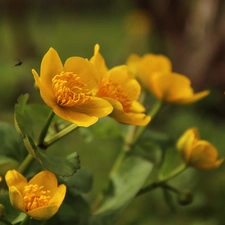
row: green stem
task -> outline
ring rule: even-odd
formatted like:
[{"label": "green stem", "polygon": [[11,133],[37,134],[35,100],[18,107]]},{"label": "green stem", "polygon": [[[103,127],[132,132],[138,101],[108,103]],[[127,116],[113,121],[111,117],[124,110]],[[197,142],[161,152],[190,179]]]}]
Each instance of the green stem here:
[{"label": "green stem", "polygon": [[[139,127],[137,131],[136,128],[136,126],[132,125],[130,125],[129,128],[125,141],[120,153],[117,158],[110,172],[110,176],[114,173],[116,172],[120,165],[123,161],[127,154],[130,150],[133,145],[137,142],[141,135],[144,131],[146,127],[146,126]],[[163,103],[161,100],[157,100],[156,104],[154,106],[150,112],[147,114],[152,117],[151,118],[151,119],[155,116],[162,106],[162,102]]]},{"label": "green stem", "polygon": [[[147,114],[151,117],[151,121],[159,111],[161,108],[163,104],[163,101],[161,100],[157,100],[157,101],[150,112]],[[143,127],[139,127],[133,139],[132,145],[133,144],[135,144],[142,134],[146,128],[148,126],[141,126]]]},{"label": "green stem", "polygon": [[178,190],[174,188],[169,185],[168,185],[165,183],[181,173],[186,169],[187,169],[187,165],[185,164],[183,164],[175,170],[173,172],[163,179],[159,179],[159,181],[153,183],[143,188],[138,192],[136,196],[139,196],[148,192],[155,189],[156,188],[161,187],[169,189],[177,193],[178,193]]},{"label": "green stem", "polygon": [[22,174],[26,171],[28,167],[32,164],[35,159],[31,154],[28,154],[21,164],[20,165],[17,170],[19,172]]},{"label": "green stem", "polygon": [[57,133],[53,135],[47,140],[44,143],[45,148],[49,147],[51,145],[57,141],[61,138],[65,136],[77,128],[78,128],[78,126],[74,124],[72,124],[68,126],[62,130]]},{"label": "green stem", "polygon": [[26,215],[26,216],[22,222],[21,221],[20,225],[28,225],[30,220],[30,216]]},{"label": "green stem", "polygon": [[44,140],[48,131],[48,129],[50,125],[55,114],[53,111],[51,111],[48,116],[47,121],[40,134],[39,139],[38,145],[41,146],[44,142]]}]

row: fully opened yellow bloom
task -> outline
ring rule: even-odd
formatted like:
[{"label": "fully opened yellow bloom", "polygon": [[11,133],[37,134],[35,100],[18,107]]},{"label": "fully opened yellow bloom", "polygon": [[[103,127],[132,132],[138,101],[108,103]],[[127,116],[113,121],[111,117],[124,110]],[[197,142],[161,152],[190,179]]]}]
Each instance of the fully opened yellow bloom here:
[{"label": "fully opened yellow bloom", "polygon": [[65,196],[66,190],[66,185],[62,184],[58,186],[57,180],[54,174],[48,171],[42,171],[36,175],[28,182],[25,177],[15,170],[11,170],[6,173],[5,179],[7,184],[9,188],[9,193],[11,204],[18,210],[23,212],[37,220],[46,220],[50,218],[57,212],[63,201]]},{"label": "fully opened yellow bloom", "polygon": [[100,118],[108,115],[112,110],[112,106],[105,100],[95,96],[98,90],[100,76],[99,75],[92,63],[85,59],[80,57],[72,57],[68,58],[63,66],[58,54],[52,47],[43,57],[40,70],[40,78],[35,70],[32,70],[35,80],[40,90],[40,93],[42,98],[48,106],[50,106],[57,115],[66,120],[81,126],[87,127],[95,123]]},{"label": "fully opened yellow bloom", "polygon": [[98,71],[101,77],[101,83],[100,81],[99,89],[96,95],[105,99],[110,102],[113,107],[113,111],[109,116],[122,123],[136,125],[140,126],[144,126],[149,123],[151,117],[144,115],[145,108],[137,101],[139,97],[140,93],[140,86],[136,79],[133,76],[133,75],[125,65],[115,67],[109,70],[108,69],[103,58],[99,52],[99,45],[95,45],[94,56],[90,60]]},{"label": "fully opened yellow bloom", "polygon": [[182,136],[178,139],[177,144],[177,149],[180,151],[183,158],[186,163],[191,166],[197,168],[205,170],[209,169],[213,169],[219,167],[225,159],[217,159],[218,155],[216,148],[210,143],[204,140],[200,140],[199,131],[195,128],[189,128],[191,129],[186,130]]},{"label": "fully opened yellow bloom", "polygon": [[149,82],[148,82],[150,90],[158,99],[162,99],[163,101],[180,104],[187,104],[192,103],[199,100],[203,98],[209,94],[209,90],[205,90],[194,94],[194,90],[192,89],[190,80],[186,76],[176,73],[170,72],[168,73],[155,73],[151,76],[149,78]]},{"label": "fully opened yellow bloom", "polygon": [[131,54],[128,58],[126,63],[131,71],[136,75],[142,86],[148,89],[149,89],[149,77],[153,75],[154,73],[159,72],[171,72],[172,70],[172,64],[168,57],[164,56],[165,55],[149,54],[145,54],[144,56],[140,57],[139,55],[135,54]]}]

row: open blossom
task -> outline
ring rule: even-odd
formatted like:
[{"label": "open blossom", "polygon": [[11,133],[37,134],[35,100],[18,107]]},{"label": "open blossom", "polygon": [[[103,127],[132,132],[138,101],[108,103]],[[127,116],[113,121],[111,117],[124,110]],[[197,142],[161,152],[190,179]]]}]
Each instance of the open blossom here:
[{"label": "open blossom", "polygon": [[96,96],[106,99],[113,107],[113,111],[109,116],[122,123],[136,125],[140,126],[144,126],[149,123],[150,117],[144,114],[145,109],[138,101],[139,96],[140,94],[141,88],[139,84],[133,75],[125,65],[115,67],[109,70],[105,64],[104,59],[99,52],[99,45],[95,45],[94,56],[90,60],[98,71],[100,75],[101,79],[98,92],[97,91]]},{"label": "open blossom", "polygon": [[195,102],[203,98],[209,94],[209,90],[205,90],[200,92],[195,93],[191,86],[191,82],[190,79],[185,76],[181,74],[170,72],[163,72],[159,73],[155,73],[151,76],[149,78],[149,86],[151,93],[157,97],[157,98],[167,102],[179,104],[187,104]]},{"label": "open blossom", "polygon": [[171,72],[172,70],[172,64],[169,58],[163,55],[159,54],[151,54],[149,53],[142,56],[142,57],[136,54],[131,54],[128,58],[126,63],[130,70],[133,72],[144,88],[149,89],[149,77],[158,72]]},{"label": "open blossom", "polygon": [[200,169],[206,170],[209,169],[214,169],[220,166],[224,160],[225,159],[217,159],[218,155],[217,150],[212,144],[204,140],[200,140],[200,137],[197,129],[195,128],[191,128],[187,130],[186,130],[183,135],[179,138],[176,145],[177,145],[177,149],[180,151],[183,158],[187,165]]},{"label": "open blossom", "polygon": [[6,174],[5,179],[7,184],[9,188],[9,193],[11,204],[17,209],[25,213],[31,217],[37,220],[46,220],[50,218],[56,214],[64,199],[66,191],[66,185],[62,184],[58,186],[57,180],[54,174],[48,171],[43,171],[37,174],[28,182],[25,177],[15,170],[9,170]]},{"label": "open blossom", "polygon": [[81,57],[71,57],[67,59],[64,65],[63,65],[57,52],[52,48],[50,48],[43,58],[42,61],[40,71],[40,77],[35,70],[32,70],[36,83],[40,90],[41,97],[48,106],[52,108],[55,114],[66,120],[81,126],[87,127],[95,123],[100,118],[108,115],[112,110],[112,106],[105,100],[95,96],[98,90],[99,80],[99,75],[91,62]]}]

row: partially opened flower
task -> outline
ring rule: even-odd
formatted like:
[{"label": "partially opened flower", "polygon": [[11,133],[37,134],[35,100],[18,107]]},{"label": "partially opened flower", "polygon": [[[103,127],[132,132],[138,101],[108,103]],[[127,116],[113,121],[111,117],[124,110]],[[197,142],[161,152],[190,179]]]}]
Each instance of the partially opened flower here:
[{"label": "partially opened flower", "polygon": [[113,106],[113,111],[109,116],[122,123],[135,125],[144,126],[149,123],[151,117],[144,115],[145,108],[137,101],[139,97],[140,93],[140,86],[136,79],[133,76],[133,75],[125,65],[121,66],[117,66],[109,70],[106,66],[103,58],[99,52],[99,45],[95,46],[94,56],[90,60],[99,72],[101,79],[99,89],[96,95],[105,99]]},{"label": "partially opened flower", "polygon": [[225,159],[217,159],[218,155],[217,150],[212,144],[204,140],[200,140],[200,137],[197,129],[195,128],[191,128],[187,130],[186,130],[183,135],[179,138],[176,145],[177,145],[177,149],[180,151],[183,158],[187,165],[200,169],[206,170],[209,169],[214,169],[220,166],[224,160]]},{"label": "partially opened flower", "polygon": [[62,184],[58,186],[57,180],[54,174],[48,171],[42,171],[36,175],[28,182],[25,177],[15,170],[9,170],[6,174],[5,179],[7,184],[9,188],[9,193],[11,204],[18,210],[23,212],[37,220],[46,220],[50,218],[56,214],[64,199],[66,191],[66,185]]},{"label": "partially opened flower", "polygon": [[153,95],[155,95],[157,98],[167,102],[181,104],[187,104],[195,102],[203,98],[209,94],[209,90],[205,90],[194,94],[194,90],[192,89],[190,80],[186,76],[176,73],[170,72],[166,72],[168,73],[155,73],[150,77],[149,78],[148,85],[149,83],[149,88]]},{"label": "partially opened flower", "polygon": [[149,89],[149,77],[153,75],[154,73],[159,72],[171,72],[172,70],[172,64],[168,57],[165,56],[160,54],[145,54],[144,56],[140,57],[139,55],[135,54],[131,54],[128,58],[126,63],[131,71],[134,73],[141,84],[144,88]]},{"label": "partially opened flower", "polygon": [[98,73],[91,62],[81,57],[72,57],[68,58],[63,66],[58,54],[52,47],[43,57],[40,70],[40,78],[35,70],[32,70],[35,80],[40,90],[41,97],[49,107],[51,107],[57,115],[66,120],[81,126],[87,127],[95,123],[100,118],[108,115],[112,110],[112,106],[105,100],[95,96],[98,90],[100,78]]}]

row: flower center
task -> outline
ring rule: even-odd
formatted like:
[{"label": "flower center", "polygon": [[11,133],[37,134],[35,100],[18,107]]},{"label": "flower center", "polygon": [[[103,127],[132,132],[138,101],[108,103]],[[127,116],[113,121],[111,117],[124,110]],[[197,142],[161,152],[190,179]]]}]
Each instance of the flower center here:
[{"label": "flower center", "polygon": [[97,95],[100,97],[108,97],[114,99],[118,101],[122,104],[124,112],[129,112],[130,110],[131,105],[131,101],[128,96],[124,93],[123,89],[120,84],[117,83],[107,78],[103,79],[103,80]]},{"label": "flower center", "polygon": [[86,85],[81,81],[79,76],[71,72],[61,72],[60,74],[53,77],[52,81],[52,85],[53,89],[56,99],[58,105],[65,107],[79,106],[90,102],[91,100],[92,93],[86,88],[85,89]]},{"label": "flower center", "polygon": [[26,212],[30,211],[39,207],[42,207],[48,205],[50,198],[51,200],[50,192],[49,190],[45,191],[42,189],[45,187],[35,184],[29,184],[24,187],[23,194],[23,198]]}]

